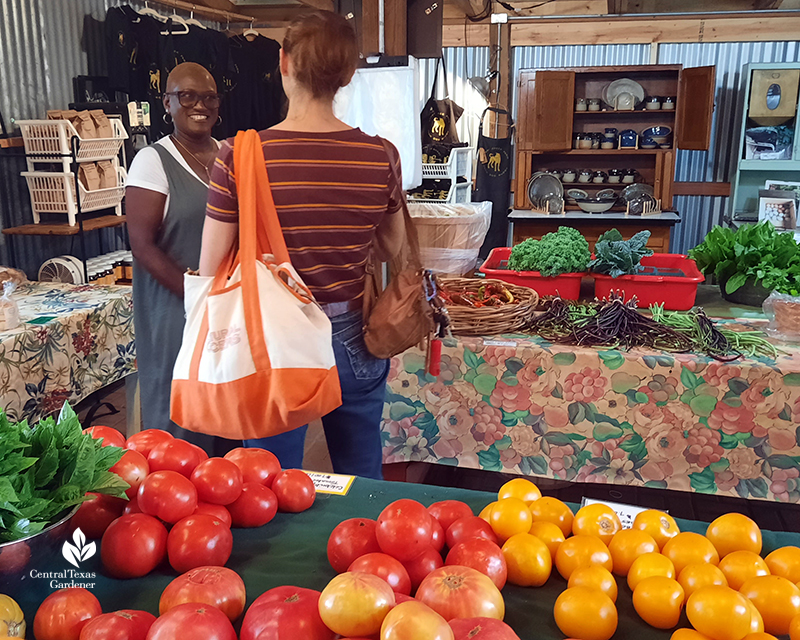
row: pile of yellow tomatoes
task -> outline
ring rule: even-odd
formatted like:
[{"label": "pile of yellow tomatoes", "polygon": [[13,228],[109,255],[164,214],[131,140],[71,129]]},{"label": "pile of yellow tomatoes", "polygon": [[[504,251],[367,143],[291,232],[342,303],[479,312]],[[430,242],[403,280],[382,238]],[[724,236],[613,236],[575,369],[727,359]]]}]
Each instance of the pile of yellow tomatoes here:
[{"label": "pile of yellow tomatoes", "polygon": [[554,603],[555,623],[566,636],[580,640],[609,640],[617,630],[617,578],[626,579],[636,613],[651,627],[668,630],[678,627],[683,609],[692,627],[675,630],[671,640],[776,640],[774,636],[789,635],[791,640],[800,640],[800,547],[781,547],[762,557],[762,534],[755,522],[740,513],[723,514],[709,525],[705,535],[681,531],[673,518],[664,512],[649,509],[638,514],[629,529],[624,529],[615,511],[605,504],[589,504],[574,514],[564,502],[551,497],[543,497],[536,485],[525,479],[513,479],[502,487],[496,501],[486,506],[480,515],[492,528],[502,544],[502,550],[508,566],[508,582],[522,586],[541,586],[547,581],[554,567],[569,584]]}]

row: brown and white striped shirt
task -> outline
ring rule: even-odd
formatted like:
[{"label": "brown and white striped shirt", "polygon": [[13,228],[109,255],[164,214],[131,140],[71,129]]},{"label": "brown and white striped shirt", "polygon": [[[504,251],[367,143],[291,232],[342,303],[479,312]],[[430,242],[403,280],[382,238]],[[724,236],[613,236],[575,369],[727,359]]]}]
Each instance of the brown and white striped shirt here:
[{"label": "brown and white striped shirt", "polygon": [[[357,129],[338,132],[315,133],[268,130],[259,132],[274,200],[292,264],[320,303],[355,300],[363,295],[365,266],[376,228],[387,214],[393,214],[401,209],[403,195],[393,176],[390,161],[399,168],[399,154],[390,143],[388,155],[381,138],[369,136]],[[206,216],[224,222],[238,222],[238,213],[232,140],[223,143],[212,171]]]}]

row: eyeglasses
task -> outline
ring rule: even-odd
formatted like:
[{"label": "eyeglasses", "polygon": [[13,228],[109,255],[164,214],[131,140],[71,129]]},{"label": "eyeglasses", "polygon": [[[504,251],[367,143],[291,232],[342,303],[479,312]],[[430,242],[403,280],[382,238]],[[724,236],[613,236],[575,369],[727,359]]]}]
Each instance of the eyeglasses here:
[{"label": "eyeglasses", "polygon": [[181,106],[185,108],[193,108],[200,100],[207,109],[215,109],[219,107],[222,99],[222,94],[216,93],[199,94],[193,91],[177,91],[164,93],[167,95],[173,95],[177,97]]}]

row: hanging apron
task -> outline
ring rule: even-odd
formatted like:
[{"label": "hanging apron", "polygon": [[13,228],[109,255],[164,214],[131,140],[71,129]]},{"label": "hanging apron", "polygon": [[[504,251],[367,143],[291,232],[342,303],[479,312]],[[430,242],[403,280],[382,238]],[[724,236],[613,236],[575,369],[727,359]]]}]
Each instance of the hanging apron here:
[{"label": "hanging apron", "polygon": [[[510,186],[512,162],[512,146],[514,123],[510,113],[505,109],[491,106],[486,108],[481,117],[480,133],[478,139],[476,181],[473,202],[492,201],[492,216],[490,226],[480,252],[482,258],[486,257],[492,248],[506,246],[508,227],[508,210],[510,198]],[[492,138],[484,135],[483,124],[486,114],[491,111],[499,117],[503,115],[507,116],[508,122],[507,136],[503,138]]]},{"label": "hanging apron", "polygon": [[[446,70],[442,59],[437,59],[433,85],[430,96],[421,113],[421,132],[423,155],[423,162],[442,162],[449,154],[452,147],[460,144],[456,128],[456,123],[463,113],[463,109],[449,98]],[[445,87],[445,99],[439,101],[435,97],[438,80],[440,61],[442,65]]]}]

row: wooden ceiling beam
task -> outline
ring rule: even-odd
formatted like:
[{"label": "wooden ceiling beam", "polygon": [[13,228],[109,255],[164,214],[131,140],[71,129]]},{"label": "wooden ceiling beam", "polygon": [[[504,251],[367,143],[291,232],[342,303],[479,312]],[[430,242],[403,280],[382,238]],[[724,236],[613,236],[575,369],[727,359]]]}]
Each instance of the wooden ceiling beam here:
[{"label": "wooden ceiling beam", "polygon": [[453,4],[462,12],[464,16],[476,16],[482,14],[485,10],[487,1],[491,3],[493,0],[452,0]]}]

